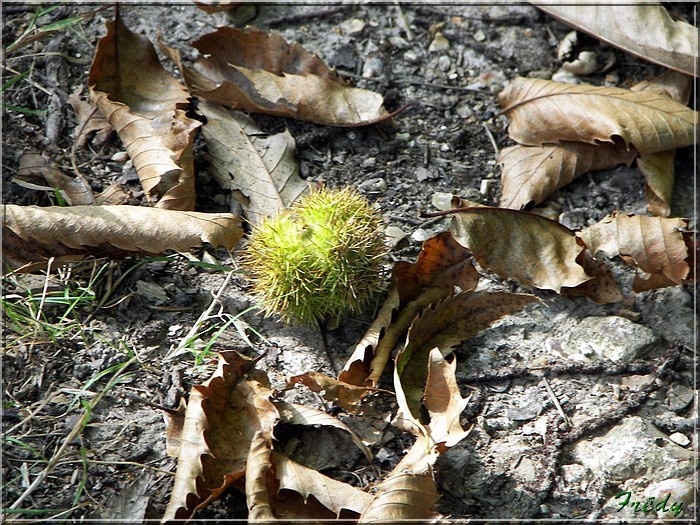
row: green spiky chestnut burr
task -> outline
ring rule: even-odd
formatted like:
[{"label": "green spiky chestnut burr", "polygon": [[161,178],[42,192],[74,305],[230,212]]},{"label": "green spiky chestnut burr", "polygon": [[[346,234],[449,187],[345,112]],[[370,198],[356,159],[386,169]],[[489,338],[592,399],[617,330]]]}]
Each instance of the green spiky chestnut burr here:
[{"label": "green spiky chestnut burr", "polygon": [[333,324],[348,313],[360,311],[383,287],[383,260],[386,250],[380,213],[355,191],[349,188],[336,189],[322,188],[303,197],[288,209],[273,217],[269,217],[253,231],[243,258],[243,263],[252,284],[253,291],[266,315],[277,313],[287,322],[324,326]]}]

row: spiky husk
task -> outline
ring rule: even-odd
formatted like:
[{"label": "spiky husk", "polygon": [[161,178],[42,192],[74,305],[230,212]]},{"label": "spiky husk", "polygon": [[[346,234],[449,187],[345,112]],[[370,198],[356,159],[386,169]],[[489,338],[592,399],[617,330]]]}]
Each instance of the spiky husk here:
[{"label": "spiky husk", "polygon": [[357,312],[381,290],[383,284],[382,267],[386,250],[379,212],[360,195],[351,189],[324,189],[306,195],[289,209],[274,217],[267,218],[251,235],[243,262],[253,286],[253,290],[266,314],[278,313],[286,322],[295,321],[305,324],[316,324],[334,321],[351,312]]}]

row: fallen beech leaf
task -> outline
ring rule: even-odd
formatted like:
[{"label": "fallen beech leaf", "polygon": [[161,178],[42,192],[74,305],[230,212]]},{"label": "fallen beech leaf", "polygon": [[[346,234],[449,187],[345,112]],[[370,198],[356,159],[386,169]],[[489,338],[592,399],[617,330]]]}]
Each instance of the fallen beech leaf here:
[{"label": "fallen beech leaf", "polygon": [[207,118],[207,124],[201,129],[208,146],[208,150],[214,176],[223,188],[233,190],[244,209],[247,217],[252,224],[259,225],[265,217],[274,215],[290,206],[302,195],[309,192],[308,183],[299,176],[299,168],[294,155],[295,142],[288,130],[274,135],[265,135],[257,126],[254,121],[242,113],[229,110],[220,106],[203,101],[198,104],[199,111]]},{"label": "fallen beech leaf", "polygon": [[[193,387],[187,405],[184,424],[180,438],[180,448],[174,486],[162,522],[188,520],[194,515],[195,511],[221,495],[226,488],[243,477],[251,457],[261,461],[259,454],[265,454],[265,443],[271,443],[273,429],[278,417],[277,411],[270,399],[272,391],[257,381],[247,378],[246,374],[254,366],[254,362],[235,352],[219,353],[219,365],[211,378],[200,385]],[[263,475],[264,463],[257,463],[255,471],[250,476],[252,484]]]},{"label": "fallen beech leaf", "polygon": [[101,257],[121,258],[132,255],[161,253],[166,250],[186,252],[206,242],[218,247],[234,248],[243,235],[240,218],[228,213],[217,214],[166,210],[135,206],[96,206],[50,207],[20,206],[9,204],[3,207],[2,221],[3,241],[3,257],[15,265],[30,262],[40,262],[52,257],[58,257],[67,255],[82,256],[89,254]]},{"label": "fallen beech leaf", "polygon": [[145,192],[161,208],[184,210],[194,209],[195,198],[192,147],[194,132],[202,123],[187,117],[184,109],[190,95],[184,87],[162,67],[151,42],[146,38],[128,30],[118,16],[115,22],[107,22],[108,35],[100,40],[89,74],[90,97],[117,132],[134,164]]},{"label": "fallen beech leaf", "polygon": [[564,142],[560,144],[548,144],[541,146],[528,146],[520,145],[504,148],[499,154],[497,161],[502,167],[502,194],[499,207],[517,209],[522,209],[530,204],[537,205],[553,192],[568,184],[579,176],[592,171],[611,168],[623,163],[629,166],[639,154],[633,149],[629,150],[619,144],[604,144],[596,145],[579,142]]},{"label": "fallen beech leaf", "polygon": [[426,387],[428,355],[434,348],[438,348],[444,355],[448,355],[456,345],[480,332],[502,317],[513,313],[533,302],[540,302],[535,296],[499,292],[495,293],[483,292],[461,292],[425,308],[413,321],[407,335],[405,345],[396,356],[394,374],[395,382],[399,381],[410,414],[415,420],[419,420],[420,407]]},{"label": "fallen beech leaf", "polygon": [[272,452],[272,461],[275,468],[280,490],[292,490],[302,495],[305,503],[306,503],[310,495],[314,497],[325,507],[331,511],[338,517],[344,508],[360,515],[366,509],[373,499],[371,495],[346,483],[339,482],[314,470],[304,466],[278,453]]},{"label": "fallen beech leaf", "polygon": [[698,28],[681,21],[674,21],[663,6],[656,4],[637,5],[631,4],[593,4],[589,3],[558,5],[551,3],[532,2],[535,6],[561,21],[593,36],[609,44],[647,60],[694,76],[698,76]]},{"label": "fallen beech leaf", "polygon": [[76,114],[77,122],[73,135],[76,142],[75,147],[79,148],[84,146],[90,134],[95,133],[94,143],[98,145],[104,144],[112,134],[115,131],[105,117],[104,117],[95,104],[90,101],[82,100],[80,96],[82,92],[83,86],[79,85],[71,94],[68,99],[69,104],[71,105]]},{"label": "fallen beech leaf", "polygon": [[461,244],[470,249],[481,266],[492,270],[501,277],[514,279],[523,285],[552,290],[559,292],[562,286],[574,287],[590,279],[576,260],[583,248],[577,244],[574,233],[555,221],[528,212],[488,207],[461,208],[453,217],[450,227],[453,236]]},{"label": "fallen beech leaf", "polygon": [[200,9],[204,11],[209,14],[215,13],[217,12],[226,11],[241,5],[241,2],[225,1],[227,0],[217,1],[207,1],[209,0],[197,1],[195,0],[195,5]]},{"label": "fallen beech leaf", "polygon": [[193,69],[186,67],[182,69],[186,82],[194,94],[210,101],[245,111],[299,119],[327,125],[356,126],[379,122],[390,117],[383,105],[383,96],[368,90],[349,87],[317,57],[310,54],[297,44],[289,45],[278,33],[267,33],[253,29],[245,31],[223,26],[192,44],[201,54]]},{"label": "fallen beech leaf", "polygon": [[520,144],[540,146],[546,143],[557,143],[568,141],[596,144],[600,142],[613,142],[614,137],[619,136],[629,148],[634,147],[639,153],[652,153],[686,146],[694,144],[698,118],[697,112],[669,98],[664,91],[643,91],[635,92],[620,88],[595,86],[583,84],[575,85],[540,79],[517,77],[499,95],[499,102],[504,109],[503,113],[512,119],[509,129],[509,136]]},{"label": "fallen beech leaf", "polygon": [[368,461],[372,461],[372,454],[359,438],[345,423],[333,416],[322,411],[301,405],[278,401],[275,405],[279,413],[281,420],[289,424],[312,426],[316,425],[329,426],[342,430],[348,433],[353,441],[364,454]]},{"label": "fallen beech leaf", "polygon": [[20,156],[17,177],[21,179],[30,179],[36,177],[41,177],[53,188],[60,190],[63,196],[69,204],[73,206],[82,205],[95,205],[95,197],[90,187],[82,177],[70,177],[57,168],[49,166],[49,162],[41,154],[33,152],[25,152]]},{"label": "fallen beech leaf", "polygon": [[637,292],[643,282],[658,274],[674,284],[679,285],[689,276],[688,251],[682,230],[688,225],[686,219],[637,216],[622,214],[613,214],[606,217],[597,223],[580,231],[577,235],[593,254],[601,250],[610,257],[621,256],[638,268],[651,276],[643,277],[638,274],[633,288]]}]

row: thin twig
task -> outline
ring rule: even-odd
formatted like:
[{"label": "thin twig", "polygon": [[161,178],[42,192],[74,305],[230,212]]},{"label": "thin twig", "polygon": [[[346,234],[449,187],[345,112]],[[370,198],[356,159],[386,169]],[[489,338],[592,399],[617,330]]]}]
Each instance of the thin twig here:
[{"label": "thin twig", "polygon": [[54,397],[62,391],[51,392],[52,385],[49,389],[49,392],[46,396],[41,402],[38,407],[29,413],[25,418],[15,425],[9,429],[4,433],[7,436],[11,435],[14,431],[20,428],[29,421],[45,407],[48,403],[52,401]]},{"label": "thin twig", "polygon": [[483,122],[483,126],[485,130],[487,135],[490,140],[496,156],[497,158],[499,154],[499,149],[494,137],[486,122]]},{"label": "thin twig", "polygon": [[543,376],[542,379],[544,385],[551,399],[557,410],[568,426],[568,428],[572,428],[573,426],[571,421],[567,414],[564,411],[546,376]]}]

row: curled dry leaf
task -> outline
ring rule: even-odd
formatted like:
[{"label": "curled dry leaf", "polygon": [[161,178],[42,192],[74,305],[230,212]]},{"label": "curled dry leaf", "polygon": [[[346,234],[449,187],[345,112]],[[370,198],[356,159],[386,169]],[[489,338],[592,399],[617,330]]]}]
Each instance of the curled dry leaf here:
[{"label": "curled dry leaf", "polygon": [[585,248],[578,257],[577,261],[584,269],[587,275],[591,275],[591,279],[575,287],[571,288],[562,287],[561,291],[561,295],[565,297],[578,296],[584,296],[588,297],[599,304],[606,304],[631,300],[624,296],[617,284],[611,270],[604,261],[594,258],[589,249]]},{"label": "curled dry leaf", "polygon": [[697,113],[686,106],[671,99],[664,91],[643,91],[635,92],[620,88],[595,86],[583,84],[575,85],[540,79],[517,77],[499,95],[499,101],[505,114],[512,119],[509,129],[509,135],[520,144],[540,146],[546,143],[559,143],[563,141],[582,142],[592,144],[612,142],[616,136],[621,138],[628,148],[634,147],[639,153],[653,153],[686,146],[694,144],[698,118]]},{"label": "curled dry leaf", "polygon": [[644,272],[646,276],[637,275],[634,286],[635,291],[648,289],[648,281],[654,282],[654,288],[664,281],[663,286],[680,285],[689,277],[690,267],[688,260],[689,252],[683,230],[687,225],[687,220],[679,218],[670,218],[650,217],[621,214],[614,214],[606,217],[597,223],[578,232],[578,236],[593,254],[601,251],[612,257],[620,256]]},{"label": "curled dry leaf", "polygon": [[342,430],[348,433],[353,441],[364,454],[368,461],[372,461],[372,455],[370,451],[362,442],[356,434],[343,422],[337,418],[322,411],[301,405],[280,401],[275,403],[279,413],[281,420],[289,424],[312,426],[316,425],[329,426]]},{"label": "curled dry leaf", "polygon": [[267,436],[262,432],[257,430],[252,437],[245,467],[245,491],[248,510],[248,519],[250,523],[276,521],[272,505],[272,498],[276,491],[274,485],[274,473],[271,458],[272,451],[271,432]]},{"label": "curled dry leaf", "polygon": [[186,67],[182,69],[186,82],[193,93],[207,100],[245,111],[299,119],[327,125],[356,126],[379,122],[390,117],[383,105],[383,97],[371,91],[348,86],[316,56],[310,54],[297,44],[288,44],[278,33],[267,33],[253,29],[246,31],[224,27],[201,38],[192,45],[202,53],[193,69]]},{"label": "curled dry leaf", "polygon": [[528,212],[488,207],[456,209],[449,229],[457,241],[469,249],[482,267],[490,269],[503,278],[513,278],[523,285],[560,292],[561,287],[575,287],[591,278],[576,261],[583,248],[577,244],[574,232],[554,221]]},{"label": "curled dry leaf", "polygon": [[[417,438],[413,446],[385,480],[378,484],[374,499],[359,519],[359,524],[383,522],[384,523],[402,520],[419,520],[429,518],[438,496],[434,477],[433,466],[439,455],[456,444],[469,433],[460,426],[459,417],[469,400],[461,397],[455,375],[456,361],[451,364],[446,363],[439,349],[433,348],[422,366],[427,367],[427,379],[424,392],[424,405],[430,417],[430,421],[422,432],[418,431],[422,426],[416,421]],[[400,411],[408,415],[409,409],[402,401],[404,395],[401,382],[395,373],[394,377]]]},{"label": "curled dry leaf", "polygon": [[108,121],[102,114],[94,103],[82,99],[81,97],[83,86],[79,85],[71,94],[68,99],[69,104],[71,105],[76,114],[77,122],[73,135],[75,142],[75,148],[83,147],[91,133],[95,133],[94,143],[100,145],[106,142],[112,134],[114,130]]},{"label": "curled dry leaf", "polygon": [[394,378],[399,382],[409,410],[408,415],[419,421],[419,414],[424,392],[427,392],[426,387],[428,355],[436,347],[445,355],[449,354],[456,345],[480,332],[502,317],[513,313],[533,302],[540,301],[535,296],[521,294],[478,292],[461,292],[425,308],[412,323],[407,336],[405,345],[399,352],[395,361]]},{"label": "curled dry leaf", "polygon": [[234,248],[243,235],[240,218],[227,213],[215,214],[158,209],[134,206],[122,206],[26,207],[9,204],[3,207],[2,225],[3,235],[3,257],[14,265],[44,261],[51,257],[94,255],[100,257],[122,258],[126,256],[146,253],[155,254],[170,250],[185,252],[206,242],[218,247]]},{"label": "curled dry leaf", "polygon": [[473,265],[470,252],[454,240],[449,232],[444,232],[425,241],[416,263],[396,262],[393,271],[393,286],[381,310],[347,362],[339,379],[353,384],[369,386],[377,385],[394,348],[404,335],[414,318],[425,307],[453,293],[456,286],[465,291],[474,289],[478,281],[478,275]]},{"label": "curled dry leaf", "polygon": [[579,176],[592,171],[611,168],[623,163],[629,166],[639,154],[633,149],[628,149],[616,143],[595,145],[581,142],[564,142],[560,144],[549,144],[541,146],[530,146],[518,145],[506,148],[500,151],[497,161],[502,167],[502,194],[499,207],[517,209],[522,209],[529,205],[537,205],[553,192],[568,184]]},{"label": "curled dry leaf", "polygon": [[[649,210],[652,214],[663,217],[670,215],[670,202],[673,190],[675,171],[675,151],[670,150],[664,152],[641,154],[637,160],[637,166],[644,176],[646,183],[645,191]],[[646,91],[661,90],[674,100],[682,104],[688,104],[693,85],[692,79],[686,75],[672,71],[668,71],[650,81],[645,81],[632,86],[631,91]]]},{"label": "curled dry leaf", "polygon": [[272,458],[280,490],[292,490],[303,496],[305,504],[311,496],[337,516],[345,509],[360,515],[368,507],[372,500],[372,496],[363,491],[348,484],[337,481],[314,470],[304,466],[278,453],[272,452]]},{"label": "curled dry leaf", "polygon": [[241,203],[248,219],[253,225],[259,225],[265,217],[274,215],[290,206],[302,195],[309,192],[308,183],[299,176],[299,168],[294,154],[295,142],[288,130],[271,136],[264,134],[254,121],[241,112],[232,111],[215,104],[203,101],[198,104],[199,111],[207,118],[207,122],[201,130],[207,143],[213,174],[222,187],[233,190],[235,195]]},{"label": "curled dry leaf", "polygon": [[581,3],[561,4],[532,2],[540,9],[561,21],[616,47],[650,61],[687,74],[698,76],[698,29],[690,24],[672,19],[664,7],[659,4],[638,5],[627,3]]},{"label": "curled dry leaf", "polygon": [[184,109],[190,95],[184,87],[162,67],[151,42],[146,38],[130,31],[118,16],[115,22],[107,22],[108,34],[99,41],[96,54],[89,73],[90,97],[117,132],[134,164],[145,192],[157,207],[182,210],[194,209],[195,198],[192,147],[194,132],[200,125],[199,121],[188,118]]},{"label": "curled dry leaf", "polygon": [[41,154],[33,152],[24,152],[19,159],[19,168],[17,174],[17,178],[24,181],[39,177],[43,178],[52,188],[58,189],[69,204],[74,206],[81,205],[95,205],[95,197],[92,190],[83,177],[70,177],[57,168],[50,166],[48,160],[44,158]]},{"label": "curled dry leaf", "polygon": [[265,475],[265,457],[267,444],[271,443],[273,428],[279,415],[270,399],[272,390],[246,375],[254,366],[254,362],[233,351],[219,354],[219,365],[211,378],[200,385],[193,387],[188,401],[180,441],[178,463],[173,489],[162,522],[191,519],[196,510],[222,494],[224,490],[246,474],[246,463],[253,457],[256,468],[247,481],[254,489],[256,480]]},{"label": "curled dry leaf", "polygon": [[382,391],[378,389],[355,385],[331,377],[319,372],[307,372],[287,379],[290,386],[299,383],[304,385],[314,392],[319,393],[328,401],[334,401],[342,408],[351,412],[358,412],[361,408],[360,403],[365,396],[373,392]]}]

